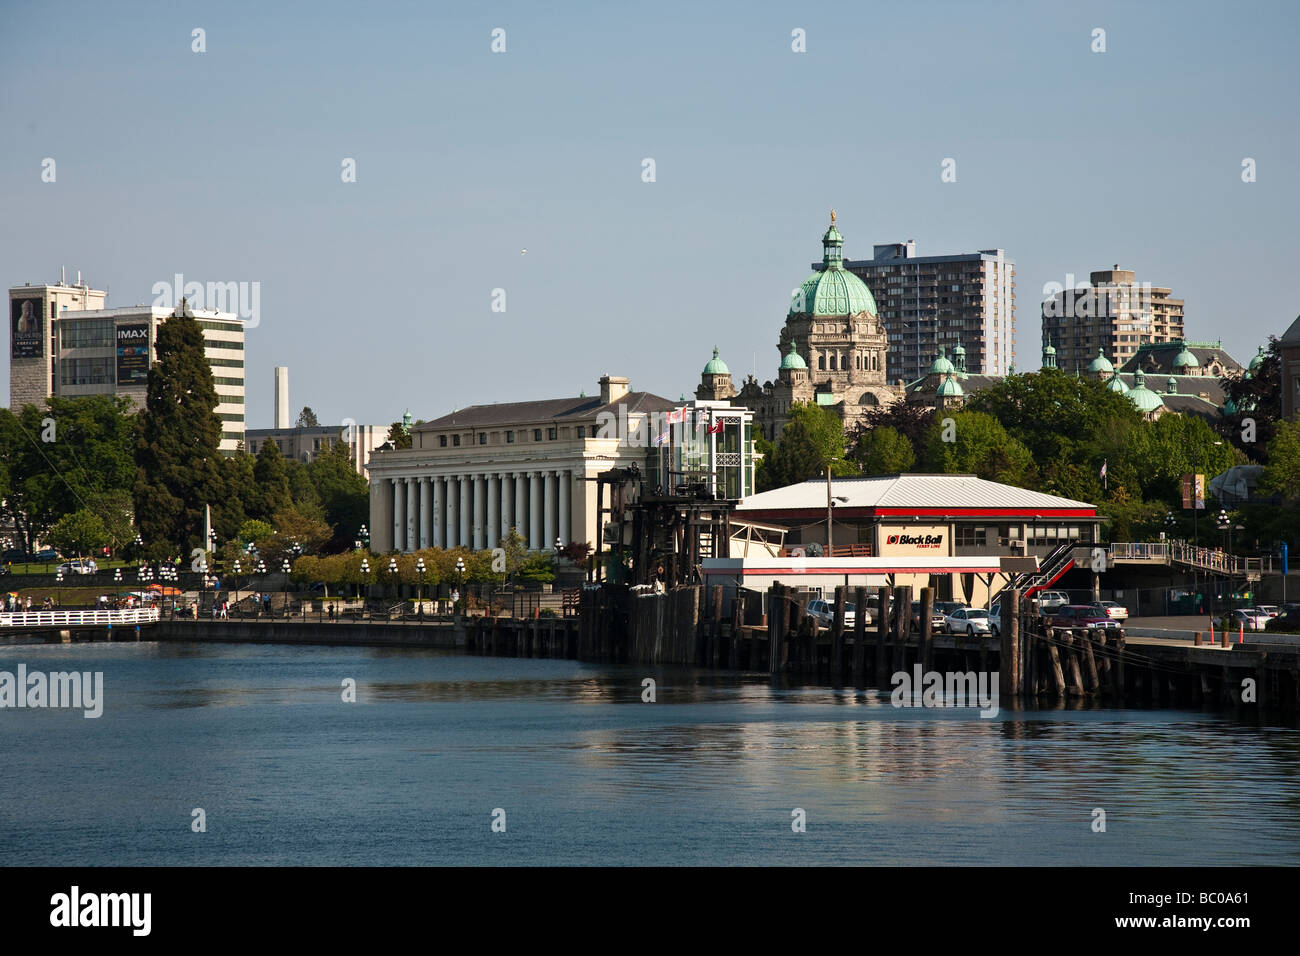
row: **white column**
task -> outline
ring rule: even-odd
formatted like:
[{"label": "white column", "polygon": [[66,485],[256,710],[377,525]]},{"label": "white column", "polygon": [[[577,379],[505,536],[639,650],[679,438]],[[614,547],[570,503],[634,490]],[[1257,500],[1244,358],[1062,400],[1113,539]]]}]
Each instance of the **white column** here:
[{"label": "white column", "polygon": [[528,480],[526,474],[513,473],[512,479],[514,487],[514,511],[512,515],[512,526],[517,529],[526,542],[528,538],[527,505],[528,507]]},{"label": "white column", "polygon": [[473,549],[482,550],[485,546],[485,520],[486,516],[485,507],[485,476],[481,474],[473,476]]},{"label": "white column", "polygon": [[559,515],[558,535],[566,545],[571,542],[571,505],[573,485],[571,471],[563,470],[558,473]]},{"label": "white column", "polygon": [[404,492],[403,479],[399,478],[392,479],[394,504],[393,513],[393,550],[400,550],[405,540],[405,526],[406,522],[405,513],[406,497]]},{"label": "white column", "polygon": [[460,493],[460,505],[458,546],[468,548],[473,546],[472,529],[473,516],[472,487],[472,477],[467,475],[461,475],[459,479]]},{"label": "white column", "polygon": [[419,491],[419,536],[418,549],[425,549],[430,547],[432,543],[432,479],[428,477],[422,477],[418,479]]},{"label": "white column", "polygon": [[433,492],[432,517],[433,531],[433,545],[439,548],[444,548],[446,544],[444,514],[445,496],[444,492],[445,480],[442,476],[434,476],[432,480]]},{"label": "white column", "polygon": [[529,550],[541,550],[545,547],[543,536],[542,518],[543,512],[542,498],[543,484],[540,473],[530,473],[527,477],[530,492],[529,513],[530,528],[529,537]]},{"label": "white column", "polygon": [[557,502],[556,471],[546,471],[544,480],[545,510],[543,548],[552,548],[557,532],[556,522],[557,514]]},{"label": "white column", "polygon": [[508,536],[513,524],[514,502],[514,481],[511,473],[503,473],[500,477],[501,484],[500,497],[500,532],[502,537]]},{"label": "white column", "polygon": [[490,549],[498,546],[501,536],[499,532],[500,506],[500,475],[490,473],[487,477],[487,506],[486,525],[487,529],[485,547]]},{"label": "white column", "polygon": [[416,550],[417,542],[418,486],[414,478],[405,478],[407,500],[406,519],[407,517],[405,542],[402,550],[409,552]]},{"label": "white column", "polygon": [[445,529],[446,548],[454,548],[458,546],[461,540],[459,536],[460,520],[460,482],[458,476],[449,476],[447,480],[446,504],[447,510]]}]

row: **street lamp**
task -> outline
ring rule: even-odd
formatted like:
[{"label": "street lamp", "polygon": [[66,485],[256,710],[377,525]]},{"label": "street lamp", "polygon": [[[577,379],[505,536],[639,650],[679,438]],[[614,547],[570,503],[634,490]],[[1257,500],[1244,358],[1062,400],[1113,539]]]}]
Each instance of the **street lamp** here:
[{"label": "street lamp", "polygon": [[239,599],[239,576],[241,572],[241,564],[238,558],[233,561],[232,568],[232,572],[234,576],[234,585],[236,610],[238,611]]},{"label": "street lamp", "polygon": [[455,604],[460,598],[460,593],[463,588],[466,568],[462,557],[458,556],[455,568],[457,575],[457,589],[455,597],[453,600],[453,613],[455,609]]},{"label": "street lamp", "polygon": [[391,587],[393,587],[394,597],[399,596],[399,590],[398,579],[399,570],[395,558],[390,556],[390,560],[387,569],[392,581]]},{"label": "street lamp", "polygon": [[366,558],[363,558],[361,564],[360,570],[363,580],[363,586],[368,588],[368,579],[370,572],[370,567]]},{"label": "street lamp", "polygon": [[285,617],[288,618],[289,614],[289,609],[287,595],[287,588],[289,581],[289,576],[291,569],[291,565],[289,560],[286,556],[282,563],[282,571],[284,576],[283,585],[283,592],[285,611]]},{"label": "street lamp", "polygon": [[421,621],[423,612],[422,591],[426,573],[426,567],[422,557],[417,559],[416,570],[418,582],[417,599],[419,607],[418,615]]},{"label": "street lamp", "polygon": [[368,549],[370,542],[370,536],[366,525],[363,523],[359,530],[359,538],[356,543],[358,551],[363,547]]},{"label": "street lamp", "polygon": [[64,576],[62,566],[59,566],[56,570],[56,581],[58,588],[58,601],[56,606],[61,606],[61,588]]}]

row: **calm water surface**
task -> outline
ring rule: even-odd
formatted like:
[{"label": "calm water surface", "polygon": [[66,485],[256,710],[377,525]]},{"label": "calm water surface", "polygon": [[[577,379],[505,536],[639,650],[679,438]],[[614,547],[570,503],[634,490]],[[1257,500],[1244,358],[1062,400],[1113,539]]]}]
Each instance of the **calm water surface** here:
[{"label": "calm water surface", "polygon": [[[1300,731],[1238,722],[1229,715],[1185,711],[1009,710],[985,721],[974,710],[895,709],[880,695],[772,686],[766,678],[542,660],[494,659],[406,649],[99,643],[95,644],[0,646],[0,669],[103,671],[105,714],[92,721],[77,711],[0,709],[0,861],[7,865],[319,864],[1293,864],[1300,863]],[[641,680],[657,679],[657,703],[641,702]],[[191,833],[191,810],[206,810],[207,833]],[[793,808],[806,810],[807,832],[791,832]],[[506,833],[491,832],[493,809],[506,810]],[[340,699],[346,677],[357,682],[357,703]],[[1092,832],[1093,808],[1106,812],[1106,833]]]}]

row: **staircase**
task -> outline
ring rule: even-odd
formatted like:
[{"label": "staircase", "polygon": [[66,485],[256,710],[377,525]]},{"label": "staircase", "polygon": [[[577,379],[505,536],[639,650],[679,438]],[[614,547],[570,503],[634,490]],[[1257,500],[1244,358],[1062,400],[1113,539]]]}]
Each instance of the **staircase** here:
[{"label": "staircase", "polygon": [[1024,572],[1012,580],[1008,587],[1021,589],[1024,598],[1029,599],[1039,592],[1049,588],[1068,571],[1075,566],[1074,551],[1079,542],[1071,540],[1060,544],[1041,560],[1038,572]]}]

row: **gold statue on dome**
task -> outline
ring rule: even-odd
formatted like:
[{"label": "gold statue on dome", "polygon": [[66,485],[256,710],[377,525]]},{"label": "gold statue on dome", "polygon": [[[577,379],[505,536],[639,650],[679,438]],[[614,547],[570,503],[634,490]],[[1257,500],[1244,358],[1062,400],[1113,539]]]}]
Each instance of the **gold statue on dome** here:
[{"label": "gold statue on dome", "polygon": [[836,218],[836,210],[832,207],[830,211],[830,216],[831,224],[834,225]]}]

